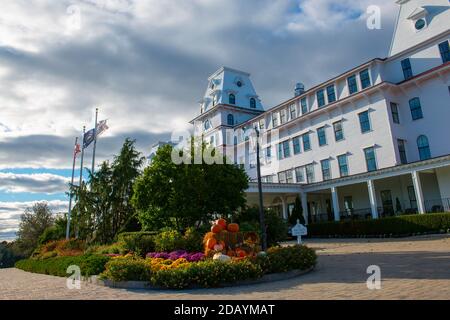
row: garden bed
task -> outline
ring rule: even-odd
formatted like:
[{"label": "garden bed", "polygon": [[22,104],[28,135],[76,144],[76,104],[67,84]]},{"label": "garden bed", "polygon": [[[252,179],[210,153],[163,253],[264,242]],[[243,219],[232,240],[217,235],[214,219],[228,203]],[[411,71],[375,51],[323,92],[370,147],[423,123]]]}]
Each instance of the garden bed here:
[{"label": "garden bed", "polygon": [[[313,266],[306,270],[292,270],[287,272],[268,274],[264,275],[260,278],[252,280],[246,280],[236,283],[226,283],[218,284],[220,288],[240,286],[244,286],[260,284],[273,282],[287,280],[298,277],[310,272],[315,268]],[[151,282],[147,281],[123,281],[117,282],[109,280],[102,280],[97,276],[91,276],[87,281],[96,285],[108,287],[121,289],[140,290],[142,289],[147,290],[157,290],[168,289],[160,286],[154,286]],[[204,287],[198,286],[191,286],[184,289],[201,289]]]}]

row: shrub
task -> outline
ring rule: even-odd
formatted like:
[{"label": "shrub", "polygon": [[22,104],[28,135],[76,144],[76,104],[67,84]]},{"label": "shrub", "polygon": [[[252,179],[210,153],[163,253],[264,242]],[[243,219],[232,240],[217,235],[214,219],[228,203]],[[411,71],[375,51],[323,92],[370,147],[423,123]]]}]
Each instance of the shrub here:
[{"label": "shrub", "polygon": [[173,289],[181,289],[189,287],[196,286],[207,288],[214,287],[218,287],[224,284],[229,284],[251,279],[255,279],[261,277],[263,273],[261,267],[247,259],[235,260],[229,263],[224,263],[212,260],[208,260],[196,263],[191,263],[180,268],[163,270],[153,273],[151,279],[151,283],[156,286]]},{"label": "shrub", "polygon": [[[123,244],[123,248],[128,251],[130,251],[142,255],[155,250],[155,232],[130,232],[128,233],[123,233],[118,236],[118,241]],[[112,253],[117,253],[115,252],[109,252]]]},{"label": "shrub", "polygon": [[333,222],[314,224],[308,226],[308,233],[312,236],[374,236],[386,235],[399,236],[403,236],[420,233],[437,232],[450,229],[450,213],[435,213],[437,214],[411,215],[406,215],[384,218],[373,220],[357,220],[337,222]]},{"label": "shrub", "polygon": [[106,264],[106,270],[101,274],[101,278],[110,280],[118,282],[121,281],[149,281],[151,272],[149,264],[145,260],[141,258],[114,258]]},{"label": "shrub", "polygon": [[83,255],[86,247],[85,241],[81,240],[74,239],[64,240],[52,241],[38,247],[32,254],[32,258],[37,259],[46,259],[50,257],[61,256],[59,257],[66,256],[78,256]]},{"label": "shrub", "polygon": [[[279,217],[274,211],[270,210],[265,210],[264,215],[265,215],[265,219],[267,238],[267,242],[268,246],[272,246],[276,245],[280,242],[286,240],[288,233],[288,226],[286,222],[283,218]],[[259,207],[250,207],[245,209],[237,216],[237,220],[240,224],[245,230],[243,231],[253,231],[260,232],[259,213]]]},{"label": "shrub", "polygon": [[35,259],[27,259],[18,261],[15,265],[16,268],[29,272],[51,275],[63,277],[67,277],[67,268],[72,265],[79,266],[83,276],[97,275],[104,271],[105,265],[109,260],[111,258],[98,255],[85,255],[83,256],[51,257],[44,259],[37,260]]},{"label": "shrub", "polygon": [[176,248],[185,250],[189,252],[199,252],[203,250],[202,242],[203,238],[201,233],[195,229],[193,228],[188,228],[184,234],[182,248]]},{"label": "shrub", "polygon": [[45,244],[51,241],[55,241],[63,239],[65,236],[65,234],[59,226],[53,226],[48,228],[47,228],[39,238],[38,240],[38,244],[41,245]]},{"label": "shrub", "polygon": [[124,248],[124,243],[122,243],[118,242],[110,245],[100,245],[102,246],[92,247],[88,248],[88,251],[96,252],[95,253],[104,255],[107,254],[115,254],[124,255],[129,252],[128,251],[128,250]]},{"label": "shrub", "polygon": [[314,250],[305,246],[299,245],[294,246],[286,247],[273,247],[268,249],[266,256],[257,256],[256,261],[265,273],[276,273],[285,272],[293,270],[305,270],[316,265],[317,257]]},{"label": "shrub", "polygon": [[155,238],[155,251],[162,252],[169,251],[167,252],[174,251],[180,249],[182,249],[183,243],[183,237],[181,233],[175,230],[167,230],[169,231],[164,231],[158,234]]}]

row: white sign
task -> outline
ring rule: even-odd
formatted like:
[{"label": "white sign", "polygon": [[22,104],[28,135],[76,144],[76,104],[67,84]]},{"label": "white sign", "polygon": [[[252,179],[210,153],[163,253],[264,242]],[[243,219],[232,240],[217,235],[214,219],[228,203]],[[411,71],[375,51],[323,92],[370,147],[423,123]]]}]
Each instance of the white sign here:
[{"label": "white sign", "polygon": [[299,244],[303,243],[301,241],[301,237],[307,235],[307,227],[303,226],[305,225],[300,224],[300,222],[301,221],[297,220],[297,224],[292,228],[292,234],[293,236],[297,236],[298,242]]}]

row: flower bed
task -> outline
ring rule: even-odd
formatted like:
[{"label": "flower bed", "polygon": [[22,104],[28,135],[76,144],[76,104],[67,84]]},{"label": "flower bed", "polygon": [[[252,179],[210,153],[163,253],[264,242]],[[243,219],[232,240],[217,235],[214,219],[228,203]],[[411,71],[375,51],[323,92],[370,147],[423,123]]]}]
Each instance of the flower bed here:
[{"label": "flower bed", "polygon": [[[235,284],[248,280],[257,279],[266,274],[285,272],[296,270],[308,270],[316,265],[316,255],[313,249],[298,245],[290,247],[278,247],[269,249],[267,254],[260,254],[254,257],[235,257],[226,262],[206,258],[192,263],[182,256],[186,254],[181,252],[169,253],[161,253],[159,258],[157,253],[150,253],[146,259],[135,257],[129,257],[113,258],[107,263],[105,272],[100,275],[101,279],[115,282],[132,281],[146,281],[153,287],[173,289],[196,288],[200,287],[204,288],[219,287],[224,285]],[[190,254],[194,256],[200,254]]]},{"label": "flower bed", "polygon": [[206,257],[205,256],[204,254],[199,252],[197,253],[188,253],[187,251],[183,250],[177,250],[179,251],[174,251],[169,253],[165,252],[155,252],[149,253],[145,256],[148,258],[159,258],[171,260],[185,259],[189,262],[197,262],[202,260]]}]

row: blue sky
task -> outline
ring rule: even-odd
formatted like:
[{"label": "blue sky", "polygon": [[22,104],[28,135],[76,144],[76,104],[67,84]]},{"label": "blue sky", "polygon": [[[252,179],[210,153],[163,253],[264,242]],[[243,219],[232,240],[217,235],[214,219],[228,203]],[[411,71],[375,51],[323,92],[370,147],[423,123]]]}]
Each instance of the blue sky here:
[{"label": "blue sky", "polygon": [[[80,135],[82,125],[92,128],[95,107],[100,107],[99,119],[108,119],[110,128],[99,140],[97,152],[98,162],[110,159],[118,150],[126,137],[135,138],[140,151],[147,154],[154,141],[169,139],[173,130],[188,127],[187,122],[197,114],[208,76],[223,65],[252,73],[253,83],[266,109],[291,97],[295,83],[303,82],[308,88],[370,59],[387,55],[397,8],[394,0],[362,1],[338,0],[229,0],[225,1],[195,0],[61,0],[17,0],[3,2],[0,14],[0,240],[14,238],[22,211],[36,201],[46,200],[55,212],[67,210],[67,186],[71,173],[71,158],[74,138]],[[366,8],[375,4],[381,7],[382,30],[368,30],[366,26]],[[91,149],[86,152],[86,166],[90,167]]]}]

